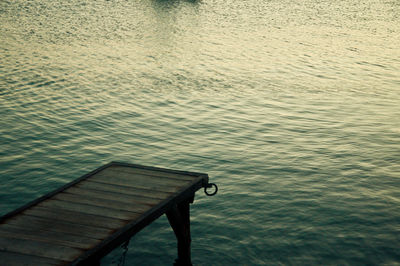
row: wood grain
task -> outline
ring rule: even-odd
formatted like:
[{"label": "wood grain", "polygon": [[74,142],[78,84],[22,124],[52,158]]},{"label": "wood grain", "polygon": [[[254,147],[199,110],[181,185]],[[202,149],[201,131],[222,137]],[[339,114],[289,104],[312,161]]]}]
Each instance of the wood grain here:
[{"label": "wood grain", "polygon": [[78,263],[82,265],[95,262],[163,214],[169,210],[170,206],[194,197],[194,188],[208,181],[208,175],[186,172],[112,162],[97,169],[1,217],[0,224],[0,265],[67,265],[71,263]]},{"label": "wood grain", "polygon": [[170,173],[162,171],[147,170],[145,169],[129,167],[119,166],[112,166],[107,168],[100,172],[101,173],[111,173],[109,174],[121,172],[122,173],[126,173],[133,176],[140,175],[145,175],[155,177],[166,178],[176,180],[187,181],[191,181],[195,180],[199,178],[199,176],[192,176],[175,173]]},{"label": "wood grain", "polygon": [[146,199],[147,198],[158,199],[163,200],[171,196],[174,193],[168,192],[156,191],[149,189],[139,188],[130,186],[123,185],[119,185],[95,181],[90,179],[84,182],[79,183],[74,187],[93,189],[103,191],[113,192],[117,193],[142,197]]},{"label": "wood grain", "polygon": [[19,253],[12,252],[0,251],[1,265],[10,266],[36,266],[41,265],[39,266],[48,265],[66,265],[68,261],[65,261],[36,256]]},{"label": "wood grain", "polygon": [[4,237],[0,237],[0,251],[6,251],[36,256],[48,258],[56,260],[61,260],[70,261],[81,254],[83,252],[79,249],[59,245],[52,243],[48,243],[37,241],[22,239]]}]

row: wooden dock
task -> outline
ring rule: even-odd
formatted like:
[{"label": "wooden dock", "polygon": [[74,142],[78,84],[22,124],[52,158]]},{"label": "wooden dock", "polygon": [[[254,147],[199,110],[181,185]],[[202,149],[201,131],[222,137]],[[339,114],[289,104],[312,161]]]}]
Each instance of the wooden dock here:
[{"label": "wooden dock", "polygon": [[191,265],[190,250],[190,232],[189,203],[193,202],[195,192],[202,187],[206,190],[209,186],[207,174],[179,171],[122,163],[113,162],[99,168],[64,186],[16,210],[11,212],[0,218],[0,264],[9,266],[16,265],[99,265],[99,260],[108,253],[128,240],[136,233],[165,213],[174,231],[178,241],[178,258],[175,265]]}]

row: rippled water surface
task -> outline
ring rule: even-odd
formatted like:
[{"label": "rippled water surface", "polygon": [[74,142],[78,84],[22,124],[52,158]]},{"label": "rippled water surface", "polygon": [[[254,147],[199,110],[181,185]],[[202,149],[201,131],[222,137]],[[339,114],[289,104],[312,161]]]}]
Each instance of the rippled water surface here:
[{"label": "rippled water surface", "polygon": [[[192,207],[192,251],[194,265],[367,265],[400,265],[400,2],[396,0],[266,0],[192,0],[71,0],[1,0],[0,8],[0,214],[4,214],[109,161],[119,161],[206,173],[220,188],[218,195],[210,199],[199,191]],[[131,239],[126,259],[127,265],[171,265],[176,256],[176,240],[164,216]],[[123,249],[117,249],[101,262],[105,265],[117,265]]]}]

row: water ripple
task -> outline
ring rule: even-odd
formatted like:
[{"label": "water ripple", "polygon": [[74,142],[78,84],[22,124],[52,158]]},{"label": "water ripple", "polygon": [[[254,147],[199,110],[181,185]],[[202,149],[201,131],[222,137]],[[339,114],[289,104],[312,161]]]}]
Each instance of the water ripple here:
[{"label": "water ripple", "polygon": [[[336,264],[351,265],[380,264],[395,265],[399,263],[398,238],[399,205],[400,97],[400,55],[398,47],[400,32],[400,7],[396,1],[289,1],[285,0],[215,1],[164,0],[36,1],[15,0],[0,2],[0,172],[0,213],[5,213],[109,161],[122,161],[209,173],[220,188],[219,195],[211,199],[199,192],[192,208],[193,261],[195,265],[283,265]],[[127,264],[148,265],[170,265],[176,255],[174,236],[164,216],[134,237],[127,258]],[[117,249],[102,261],[106,265],[116,265],[122,250]]]}]

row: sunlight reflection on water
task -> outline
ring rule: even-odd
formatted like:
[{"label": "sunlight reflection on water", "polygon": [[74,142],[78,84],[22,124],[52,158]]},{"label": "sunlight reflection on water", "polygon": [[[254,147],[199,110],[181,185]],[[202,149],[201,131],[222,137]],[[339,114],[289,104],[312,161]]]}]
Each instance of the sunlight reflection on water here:
[{"label": "sunlight reflection on water", "polygon": [[[395,1],[333,2],[304,0],[290,1],[204,1],[165,0],[115,1],[17,1],[1,1],[0,84],[0,208],[3,214],[109,161],[123,161],[207,173],[220,187],[219,195],[211,199],[199,192],[192,209],[193,259],[194,265],[333,264],[399,264],[398,238],[399,204],[400,113],[399,104],[400,37],[399,4]],[[160,219],[133,238],[127,257],[127,264],[148,265],[170,265],[176,255],[174,236],[165,218]],[[103,260],[104,265],[115,265],[122,251],[118,249]]]}]

